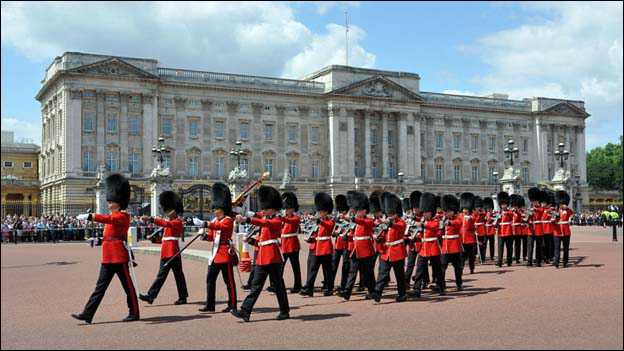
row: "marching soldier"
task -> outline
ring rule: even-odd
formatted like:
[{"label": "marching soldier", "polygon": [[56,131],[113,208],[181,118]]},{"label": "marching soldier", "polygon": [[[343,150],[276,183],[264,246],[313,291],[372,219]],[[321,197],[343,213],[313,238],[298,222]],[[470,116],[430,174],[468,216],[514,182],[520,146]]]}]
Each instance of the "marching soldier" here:
[{"label": "marching soldier", "polygon": [[528,191],[529,200],[533,206],[529,211],[529,216],[528,218],[531,232],[528,238],[528,250],[527,267],[533,266],[533,253],[535,248],[536,266],[541,267],[542,263],[543,249],[543,235],[542,216],[541,199],[547,196],[545,192],[536,187],[532,187]]},{"label": "marching soldier", "polygon": [[306,289],[301,291],[300,295],[312,297],[314,292],[314,283],[320,267],[322,266],[325,278],[325,283],[328,287],[323,296],[333,296],[334,283],[332,261],[333,246],[331,240],[335,225],[334,220],[329,216],[333,209],[333,199],[326,193],[322,192],[315,195],[315,207],[320,217],[311,217],[310,219],[316,221],[319,228],[317,232],[311,236],[311,242],[313,255],[307,278]]},{"label": "marching soldier", "polygon": [[483,256],[486,257],[487,248],[489,244],[490,259],[494,262],[495,248],[495,238],[497,230],[497,218],[498,214],[494,209],[494,200],[490,197],[484,198],[484,208],[486,212],[486,222],[485,226],[486,232],[486,237],[484,240]]},{"label": "marching soldier", "polygon": [[513,193],[510,197],[510,203],[512,210],[513,219],[512,220],[512,232],[514,251],[514,258],[517,264],[520,264],[520,260],[522,237],[524,235],[523,220],[523,214],[521,208],[523,200],[522,196]]},{"label": "marching soldier", "polygon": [[232,243],[234,224],[232,217],[232,202],[229,187],[222,183],[215,183],[212,187],[212,208],[216,216],[211,222],[204,222],[195,217],[194,224],[203,228],[208,229],[208,233],[204,235],[202,239],[214,243],[213,249],[209,260],[209,264],[206,281],[207,295],[206,305],[198,311],[202,312],[215,312],[216,296],[216,281],[220,272],[228,291],[228,306],[221,311],[225,313],[236,310],[237,302],[236,286],[234,278],[233,266],[235,263],[235,255],[232,251]]},{"label": "marching soldier", "polygon": [[443,195],[441,202],[442,208],[446,213],[443,226],[444,230],[442,237],[442,250],[441,263],[445,282],[445,275],[448,267],[448,263],[451,262],[453,266],[455,274],[455,280],[458,291],[463,291],[463,282],[462,278],[463,272],[464,259],[462,259],[462,240],[463,226],[465,222],[464,215],[457,216],[457,212],[461,206],[461,197],[459,202],[456,197],[452,195]]},{"label": "marching soldier", "polygon": [[281,246],[284,258],[284,269],[288,260],[290,260],[294,276],[294,286],[290,293],[298,293],[301,291],[302,283],[300,264],[299,260],[300,246],[298,235],[300,228],[301,218],[295,214],[299,209],[298,199],[293,192],[283,192],[282,197],[286,215],[281,218],[283,223],[281,239]]},{"label": "marching soldier", "polygon": [[380,302],[384,287],[386,286],[390,279],[390,269],[394,270],[395,275],[398,287],[398,296],[395,301],[400,302],[406,301],[405,274],[405,259],[407,255],[404,238],[406,225],[402,218],[402,204],[400,199],[394,194],[384,193],[384,206],[388,218],[380,221],[389,226],[389,230],[383,232],[380,240],[383,245],[381,252],[381,256],[379,272],[373,296],[376,302]]},{"label": "marching soldier", "polygon": [[[414,236],[410,238],[408,246],[408,258],[406,272],[406,289],[409,290],[413,277],[414,269],[419,252],[422,247],[422,242],[416,232],[416,231],[420,229],[416,229]],[[419,191],[415,191],[410,194],[410,203],[412,206],[412,215],[411,220],[417,225],[422,222],[422,213],[420,207],[420,200],[422,193]],[[423,284],[422,289],[428,286],[430,280],[429,275],[429,271],[428,269],[424,271]]]},{"label": "marching soldier", "polygon": [[556,268],[559,268],[561,243],[563,243],[563,266],[565,269],[568,265],[570,240],[571,234],[569,222],[574,213],[568,206],[570,201],[570,197],[568,193],[564,191],[557,191],[555,195],[556,197],[556,202],[559,207],[559,214],[558,219],[554,226],[554,243],[555,247],[554,258],[554,264]]},{"label": "marching soldier", "polygon": [[375,254],[372,239],[374,223],[373,219],[366,217],[370,210],[369,198],[364,194],[360,192],[354,192],[352,195],[352,202],[355,212],[355,216],[345,215],[342,219],[355,222],[357,226],[356,227],[353,238],[354,242],[353,249],[350,253],[350,269],[346,287],[341,296],[346,300],[350,300],[352,290],[355,284],[356,276],[359,270],[361,270],[362,279],[368,290],[368,298],[372,297],[374,290],[374,275],[372,265]]},{"label": "marching soldier", "polygon": [[462,261],[462,270],[464,265],[467,258],[469,263],[470,274],[473,274],[475,269],[475,258],[477,249],[477,241],[476,228],[473,213],[474,194],[467,192],[461,194],[459,201],[459,208],[462,212],[460,218],[462,222],[461,229],[461,240],[463,247],[464,255]]},{"label": "marching soldier", "polygon": [[[336,238],[334,248],[332,263],[334,281],[337,275],[338,269],[341,260],[342,258],[342,267],[340,284],[337,290],[339,294],[344,290],[347,281],[349,269],[348,244],[349,246],[349,230],[344,228],[341,233],[337,227],[334,232]],[[349,210],[348,200],[345,195],[340,194],[335,197],[336,210],[339,216],[346,215]]]},{"label": "marching soldier", "polygon": [[544,233],[544,260],[546,264],[550,264],[554,258],[554,234],[553,221],[555,214],[553,206],[555,201],[554,192],[548,190],[544,190],[545,194],[542,200],[541,205],[543,209],[542,216],[542,225]]},{"label": "marching soldier", "polygon": [[80,214],[77,220],[88,220],[105,224],[102,248],[102,262],[99,277],[94,291],[86,305],[82,313],[70,315],[74,318],[90,324],[96,312],[113,277],[117,274],[127,297],[127,304],[130,314],[122,321],[126,322],[135,321],[140,319],[138,303],[135,286],[131,278],[129,270],[129,263],[131,259],[126,243],[128,236],[128,229],[130,225],[130,215],[124,211],[128,206],[130,195],[130,188],[128,180],[120,174],[112,174],[106,178],[106,198],[111,215],[91,214]]},{"label": "marching soldier", "polygon": [[475,196],[473,200],[473,209],[474,207],[473,217],[476,231],[478,238],[478,243],[477,241],[478,248],[478,252],[480,259],[480,263],[483,264],[486,259],[486,248],[487,236],[485,222],[486,222],[485,218],[486,214],[484,210],[483,199],[479,196]]},{"label": "marching soldier", "polygon": [[255,225],[262,228],[261,233],[256,241],[259,248],[257,255],[254,278],[251,285],[251,289],[250,293],[244,301],[240,310],[233,309],[231,312],[235,317],[243,319],[245,322],[249,322],[250,315],[268,277],[273,281],[280,309],[280,313],[276,319],[281,320],[290,318],[289,313],[290,309],[287,294],[282,275],[282,268],[283,260],[279,245],[279,237],[281,236],[282,224],[282,220],[277,216],[277,212],[281,210],[282,206],[282,200],[278,191],[270,186],[261,186],[259,189],[259,198],[262,211],[263,211],[264,219],[245,217],[237,215],[235,220],[239,223],[245,223]]},{"label": "marching soldier", "polygon": [[[381,224],[380,219],[385,218],[383,205],[382,201],[384,200],[382,198],[383,192],[379,190],[372,192],[369,198],[370,203],[371,211],[375,220],[375,227],[377,227]],[[373,274],[375,271],[375,266],[379,258],[383,243],[382,244],[378,239],[384,232],[379,232],[379,234],[374,234],[373,238],[375,250],[375,257],[372,263],[373,267]],[[373,280],[375,279],[373,276]]]},{"label": "marching soldier", "polygon": [[436,196],[427,192],[422,194],[420,201],[420,207],[423,212],[423,217],[421,237],[423,244],[418,256],[416,266],[416,278],[414,288],[415,297],[420,297],[423,281],[428,264],[430,261],[432,266],[433,276],[438,286],[438,293],[441,295],[446,295],[445,288],[445,283],[440,260],[441,253],[439,240],[440,224],[439,220],[434,218],[434,213],[439,202],[437,201]]},{"label": "marching soldier", "polygon": [[501,268],[503,264],[503,250],[506,246],[507,262],[507,267],[512,265],[513,242],[512,229],[513,213],[508,209],[510,202],[510,198],[507,192],[498,192],[498,198],[500,209],[500,224],[498,232],[498,259],[496,265]]},{"label": "marching soldier", "polygon": [[153,223],[157,226],[165,228],[162,241],[160,267],[156,278],[146,295],[139,295],[140,299],[152,304],[157,297],[168,276],[170,270],[173,270],[175,280],[178,292],[178,300],[173,303],[176,305],[186,304],[188,295],[187,287],[182,267],[182,257],[179,255],[165,267],[165,263],[179,252],[180,248],[180,242],[183,235],[184,225],[181,218],[177,217],[184,212],[182,200],[179,195],[172,191],[165,191],[159,195],[159,203],[169,220],[145,216],[141,217],[144,222],[149,222]]}]

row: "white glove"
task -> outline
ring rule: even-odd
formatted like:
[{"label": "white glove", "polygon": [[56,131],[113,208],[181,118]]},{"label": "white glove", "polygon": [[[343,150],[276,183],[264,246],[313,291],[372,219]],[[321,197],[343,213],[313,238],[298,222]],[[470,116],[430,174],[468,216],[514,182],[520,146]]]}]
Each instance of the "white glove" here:
[{"label": "white glove", "polygon": [[248,214],[247,215],[246,217],[250,218],[255,217],[256,213],[251,211],[250,211],[246,213]]},{"label": "white glove", "polygon": [[90,215],[91,214],[81,214],[77,216],[77,219],[82,221],[87,220],[88,220],[88,219]]},{"label": "white glove", "polygon": [[198,231],[198,235],[203,235],[205,234],[205,230],[206,229],[202,228]]},{"label": "white glove", "polygon": [[195,217],[194,219],[193,217],[193,222],[195,226],[202,227],[204,226],[204,221],[200,220],[199,218]]}]

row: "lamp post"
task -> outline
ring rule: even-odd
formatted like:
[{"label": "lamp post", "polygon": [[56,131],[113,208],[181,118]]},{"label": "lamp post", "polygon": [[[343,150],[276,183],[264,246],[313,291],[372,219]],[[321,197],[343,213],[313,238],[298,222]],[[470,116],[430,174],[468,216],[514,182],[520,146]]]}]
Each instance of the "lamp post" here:
[{"label": "lamp post", "polygon": [[233,148],[230,152],[230,154],[232,158],[237,160],[238,168],[240,171],[241,167],[241,159],[245,156],[247,155],[247,151],[243,150],[242,147],[242,141],[238,140],[236,142],[236,149]]},{"label": "lamp post", "polygon": [[164,161],[165,157],[171,153],[171,151],[165,144],[165,139],[162,135],[158,139],[158,146],[154,146],[152,149],[152,153],[157,157],[158,164],[162,169]]},{"label": "lamp post", "polygon": [[558,145],[558,150],[553,154],[555,154],[555,158],[559,161],[561,169],[565,169],[565,161],[567,161],[569,157],[569,151],[565,149],[565,144],[561,141]]},{"label": "lamp post", "polygon": [[506,156],[506,158],[510,159],[510,164],[513,169],[514,162],[514,158],[518,158],[519,153],[519,149],[516,147],[514,147],[515,143],[511,138],[508,142],[508,147],[504,149],[504,152]]},{"label": "lamp post", "polygon": [[576,205],[575,210],[577,214],[581,212],[582,197],[580,183],[580,175],[577,173],[575,176],[576,190],[575,199]]},{"label": "lamp post", "polygon": [[497,171],[496,170],[492,173],[492,177],[494,181],[494,187],[495,189],[494,194],[497,194],[498,190],[498,175],[499,175]]},{"label": "lamp post", "polygon": [[400,186],[400,195],[402,199],[404,197],[403,186],[404,178],[404,174],[403,172],[399,172],[398,174],[398,178]]}]

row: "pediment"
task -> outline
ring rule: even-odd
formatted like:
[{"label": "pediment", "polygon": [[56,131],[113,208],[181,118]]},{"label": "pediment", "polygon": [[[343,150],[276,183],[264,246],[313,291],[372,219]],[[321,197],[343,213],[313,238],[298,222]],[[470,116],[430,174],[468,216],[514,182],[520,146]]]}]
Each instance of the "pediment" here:
[{"label": "pediment", "polygon": [[349,96],[353,96],[373,98],[419,101],[424,101],[421,96],[402,86],[382,76],[377,76],[361,81],[357,82],[335,90],[328,93],[328,95]]},{"label": "pediment", "polygon": [[150,79],[157,79],[159,78],[148,72],[126,62],[118,58],[111,58],[101,61],[72,69],[70,72],[77,73],[95,75],[99,75],[119,77]]},{"label": "pediment", "polygon": [[585,111],[567,102],[560,102],[550,107],[549,107],[542,112],[559,115],[576,116],[581,116],[585,117],[590,116]]}]

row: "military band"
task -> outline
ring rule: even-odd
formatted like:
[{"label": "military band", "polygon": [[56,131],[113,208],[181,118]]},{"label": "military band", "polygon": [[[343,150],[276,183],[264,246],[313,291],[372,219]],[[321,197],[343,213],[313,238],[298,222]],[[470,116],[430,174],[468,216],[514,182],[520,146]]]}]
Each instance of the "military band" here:
[{"label": "military band", "polygon": [[[496,193],[499,209],[495,205],[495,198],[482,198],[466,191],[458,197],[448,194],[440,196],[427,192],[414,191],[404,200],[390,192],[376,191],[369,195],[359,191],[352,191],[332,197],[323,191],[314,196],[316,215],[300,215],[297,195],[292,192],[279,193],[274,187],[261,186],[258,192],[260,213],[235,214],[229,187],[218,182],[212,186],[212,209],[216,218],[206,222],[195,217],[194,224],[201,228],[198,236],[212,244],[206,279],[206,303],[200,312],[216,312],[216,279],[222,275],[228,295],[227,307],[222,311],[248,322],[268,277],[279,306],[278,320],[290,319],[290,307],[283,275],[289,260],[293,271],[294,285],[290,292],[312,297],[320,269],[324,275],[323,295],[332,296],[336,287],[337,295],[348,301],[352,298],[358,272],[367,292],[365,299],[380,302],[390,287],[392,270],[396,280],[396,302],[406,302],[411,287],[413,296],[420,298],[424,289],[430,288],[439,295],[447,295],[446,274],[449,264],[453,266],[456,291],[464,290],[464,266],[472,275],[478,265],[495,259],[494,237],[498,238],[497,266],[525,263],[529,267],[551,262],[557,268],[569,265],[570,221],[573,211],[569,208],[570,196],[565,190],[555,192],[534,187],[528,190],[528,203],[521,194]],[[95,290],[81,313],[71,316],[90,324],[112,278],[117,274],[127,296],[128,316],[123,321],[139,320],[138,297],[151,305],[157,297],[171,269],[174,274],[178,295],[177,305],[187,303],[188,293],[183,269],[180,244],[184,227],[180,217],[184,211],[181,198],[174,192],[163,192],[158,199],[164,215],[161,219],[145,216],[141,219],[164,228],[159,271],[153,283],[145,295],[138,294],[132,272],[135,265],[131,251],[126,244],[131,215],[125,212],[129,199],[129,183],[123,176],[117,174],[107,177],[107,199],[112,215],[82,214],[78,218],[106,224],[100,273]],[[234,232],[236,223],[250,225],[251,229],[243,240],[255,248],[255,263],[249,278],[249,294],[238,309],[234,274],[238,261]],[[303,286],[299,259],[302,231],[310,251],[306,281]],[[379,266],[375,276],[375,263],[378,258]]]}]

